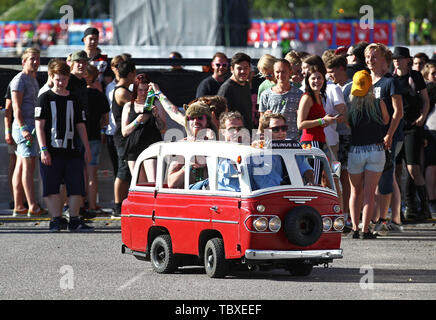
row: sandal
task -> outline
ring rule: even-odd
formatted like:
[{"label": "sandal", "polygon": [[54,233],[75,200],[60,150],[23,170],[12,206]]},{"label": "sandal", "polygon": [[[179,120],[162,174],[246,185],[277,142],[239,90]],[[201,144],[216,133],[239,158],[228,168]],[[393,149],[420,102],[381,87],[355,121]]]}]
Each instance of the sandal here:
[{"label": "sandal", "polygon": [[45,209],[42,209],[40,206],[39,210],[34,212],[30,210],[28,210],[27,215],[29,217],[34,216],[38,216],[47,215],[48,213],[49,212]]},{"label": "sandal", "polygon": [[13,217],[16,217],[20,215],[26,215],[24,214],[28,213],[28,209],[16,210],[15,208],[13,211]]}]

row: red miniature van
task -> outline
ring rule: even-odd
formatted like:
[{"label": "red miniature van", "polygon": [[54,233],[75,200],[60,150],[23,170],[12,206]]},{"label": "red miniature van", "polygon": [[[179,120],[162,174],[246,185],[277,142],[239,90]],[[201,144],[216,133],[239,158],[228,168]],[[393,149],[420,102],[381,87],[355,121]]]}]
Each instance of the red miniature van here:
[{"label": "red miniature van", "polygon": [[[326,155],[317,148],[303,149],[297,141],[274,141],[270,147],[261,149],[235,143],[215,141],[193,142],[162,142],[154,144],[145,150],[136,162],[128,197],[123,203],[121,217],[123,253],[129,253],[142,260],[151,261],[153,269],[159,273],[172,273],[180,266],[203,264],[209,277],[224,277],[234,266],[286,268],[293,275],[305,276],[310,274],[314,265],[331,263],[335,259],[342,258],[341,235],[345,220],[340,208],[333,176]],[[174,174],[179,175],[179,186],[173,183]],[[315,173],[314,166],[323,168]]]}]

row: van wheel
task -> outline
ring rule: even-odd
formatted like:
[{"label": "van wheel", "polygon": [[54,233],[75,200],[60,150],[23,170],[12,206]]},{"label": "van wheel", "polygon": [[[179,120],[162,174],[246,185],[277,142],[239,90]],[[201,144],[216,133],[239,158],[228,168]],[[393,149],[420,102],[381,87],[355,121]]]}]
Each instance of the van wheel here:
[{"label": "van wheel", "polygon": [[150,256],[153,270],[158,273],[166,274],[174,272],[177,268],[176,258],[173,253],[172,248],[171,238],[169,234],[165,234],[157,237],[153,240],[150,251]]},{"label": "van wheel", "polygon": [[228,270],[228,264],[225,258],[224,248],[224,244],[223,239],[219,238],[213,238],[206,243],[204,254],[204,263],[206,272],[209,277],[214,278],[219,278],[223,277],[227,274]]},{"label": "van wheel", "polygon": [[312,273],[313,267],[313,265],[309,264],[296,264],[288,266],[288,269],[292,276],[308,276]]}]

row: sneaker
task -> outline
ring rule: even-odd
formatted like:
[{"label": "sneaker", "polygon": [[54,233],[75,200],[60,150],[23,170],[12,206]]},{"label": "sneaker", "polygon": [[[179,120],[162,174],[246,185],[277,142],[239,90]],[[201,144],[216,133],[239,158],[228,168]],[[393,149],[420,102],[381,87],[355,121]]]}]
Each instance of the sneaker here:
[{"label": "sneaker", "polygon": [[353,235],[352,238],[355,239],[359,239],[360,237],[360,235],[359,230],[355,230],[357,231],[353,231]]},{"label": "sneaker", "polygon": [[67,218],[63,216],[61,217],[60,218],[60,226],[61,230],[67,230],[68,228],[68,223],[69,223],[67,219],[65,219]]},{"label": "sneaker", "polygon": [[368,231],[368,232],[365,233],[365,231],[362,235],[362,239],[376,239],[377,237],[377,235],[372,233]]},{"label": "sneaker", "polygon": [[49,227],[49,231],[54,233],[56,232],[60,232],[62,228],[62,224],[61,217],[55,217],[50,220]]},{"label": "sneaker", "polygon": [[91,210],[83,208],[80,208],[80,210],[79,215],[83,217],[85,219],[92,219],[96,217],[97,216],[97,212],[95,210]]},{"label": "sneaker", "polygon": [[370,220],[368,228],[369,232],[374,233],[376,227],[376,223],[375,223],[371,220]]},{"label": "sneaker", "polygon": [[395,222],[390,221],[386,226],[389,233],[392,232],[403,232],[403,226],[399,224],[393,223]]},{"label": "sneaker", "polygon": [[388,230],[386,221],[379,221],[375,226],[375,228],[373,232],[371,232],[377,235],[384,236],[388,235],[387,234],[387,232]]},{"label": "sneaker", "polygon": [[71,232],[87,232],[94,231],[94,228],[85,224],[85,222],[79,217],[71,217],[69,222],[68,225],[68,230]]},{"label": "sneaker", "polygon": [[116,219],[121,218],[121,212],[115,208],[113,208],[112,211],[111,219]]}]

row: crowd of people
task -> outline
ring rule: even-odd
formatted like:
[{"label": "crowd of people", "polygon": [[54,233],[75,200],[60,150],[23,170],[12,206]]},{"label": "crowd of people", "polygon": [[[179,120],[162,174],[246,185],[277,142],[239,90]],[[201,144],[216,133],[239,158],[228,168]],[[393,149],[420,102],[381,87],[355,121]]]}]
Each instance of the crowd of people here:
[{"label": "crowd of people", "polygon": [[[113,217],[120,217],[122,200],[126,199],[135,162],[141,152],[150,145],[164,139],[167,128],[167,116],[184,127],[187,141],[199,139],[199,132],[206,130],[202,138],[215,139],[223,132],[224,140],[238,142],[237,133],[243,129],[262,135],[270,129],[274,139],[290,139],[322,149],[331,161],[341,161],[342,171],[337,187],[342,210],[349,220],[349,229],[353,231],[353,238],[372,239],[389,231],[401,232],[405,220],[419,221],[431,218],[436,209],[436,88],[436,62],[421,53],[411,57],[408,47],[397,47],[391,52],[386,46],[376,43],[360,43],[352,47],[326,51],[320,56],[304,52],[291,51],[283,58],[265,55],[260,58],[257,67],[259,74],[254,74],[251,57],[241,51],[229,58],[219,51],[211,59],[212,74],[199,83],[194,100],[185,105],[183,111],[175,106],[145,73],[138,74],[129,53],[113,57],[109,65],[98,47],[99,34],[97,29],[88,28],[83,36],[84,50],[73,53],[66,59],[52,59],[48,64],[48,83],[40,89],[36,80],[39,63],[39,50],[34,48],[27,49],[22,56],[23,70],[11,82],[6,95],[6,141],[10,146],[11,161],[16,154],[12,178],[14,214],[42,215],[48,213],[35,201],[33,175],[39,155],[44,198],[51,218],[50,230],[55,232],[65,228],[75,232],[93,230],[82,218],[91,218],[103,213],[97,204],[98,184],[97,171],[103,143],[108,149],[115,176]],[[169,165],[168,186],[178,188],[183,182],[185,166],[177,160]],[[193,188],[201,187],[198,182],[207,183],[207,174],[199,165],[191,182]],[[149,160],[143,173],[149,182],[156,177],[154,160]],[[232,190],[238,189],[238,183],[224,174],[217,179]],[[317,185],[322,164],[314,162],[311,182]],[[264,78],[253,100],[252,95],[252,79],[257,76]],[[231,172],[232,164],[222,163],[222,172]],[[61,215],[64,210],[69,210],[69,222]]]}]

